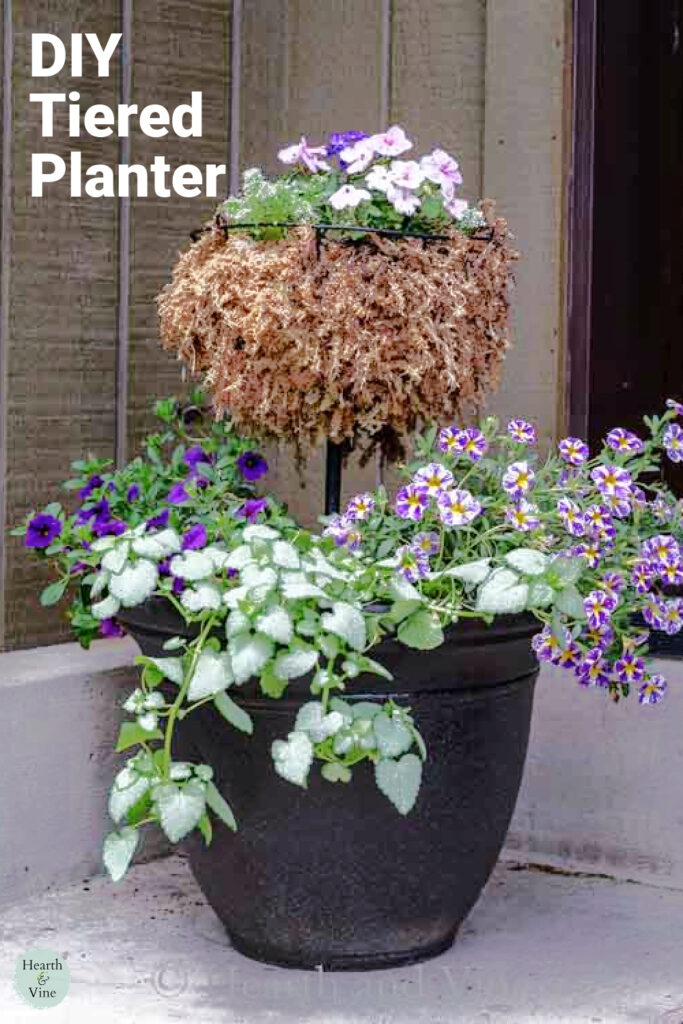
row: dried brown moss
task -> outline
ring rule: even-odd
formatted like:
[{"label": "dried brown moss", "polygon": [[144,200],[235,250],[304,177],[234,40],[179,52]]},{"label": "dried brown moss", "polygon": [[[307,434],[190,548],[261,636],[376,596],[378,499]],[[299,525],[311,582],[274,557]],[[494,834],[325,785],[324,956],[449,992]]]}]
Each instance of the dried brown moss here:
[{"label": "dried brown moss", "polygon": [[509,338],[507,294],[511,263],[518,256],[510,244],[505,221],[497,218],[479,238],[454,231],[449,241],[386,238],[374,235],[357,242],[325,240],[318,249],[313,228],[296,228],[283,240],[263,242],[215,228],[207,232],[179,258],[171,282],[158,298],[163,345],[176,351],[194,372],[203,372],[217,412],[228,412],[247,432],[293,440],[298,445],[328,437],[335,441],[364,439],[395,454],[397,438],[413,430],[418,422],[460,419],[498,385]]}]

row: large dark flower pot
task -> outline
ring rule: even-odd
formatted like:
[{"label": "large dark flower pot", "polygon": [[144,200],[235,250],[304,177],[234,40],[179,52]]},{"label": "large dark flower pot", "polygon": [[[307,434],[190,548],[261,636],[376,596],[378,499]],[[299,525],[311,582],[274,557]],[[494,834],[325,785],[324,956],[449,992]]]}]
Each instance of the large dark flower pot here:
[{"label": "large dark flower pot", "polygon": [[[498,858],[514,810],[525,759],[537,666],[529,641],[538,626],[528,615],[501,617],[491,626],[471,620],[448,629],[446,644],[431,652],[417,652],[386,639],[373,653],[394,673],[393,683],[374,676],[359,677],[344,699],[384,700],[389,694],[412,709],[429,751],[421,790],[413,811],[403,818],[376,788],[371,764],[358,765],[349,784],[324,782],[314,764],[307,792],[283,780],[274,771],[270,756],[271,743],[291,731],[298,706],[311,698],[307,679],[295,680],[282,700],[261,697],[255,682],[230,692],[251,714],[256,727],[251,738],[233,730],[210,705],[190,715],[178,726],[175,757],[212,764],[218,785],[235,812],[240,827],[236,835],[218,823],[210,848],[199,837],[188,840],[192,870],[207,898],[225,926],[235,948],[252,958],[285,966],[333,970],[382,968],[415,962],[446,950],[478,897]],[[145,653],[161,656],[163,640],[183,629],[173,609],[158,601],[126,613],[126,625]]]}]

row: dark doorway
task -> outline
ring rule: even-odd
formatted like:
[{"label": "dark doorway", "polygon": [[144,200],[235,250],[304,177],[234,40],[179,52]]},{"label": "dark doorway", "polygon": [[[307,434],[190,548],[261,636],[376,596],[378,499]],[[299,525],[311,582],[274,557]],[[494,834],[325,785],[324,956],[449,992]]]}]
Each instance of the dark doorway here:
[{"label": "dark doorway", "polygon": [[[575,147],[570,256],[570,393],[571,427],[596,442],[615,424],[640,429],[643,413],[661,410],[665,396],[683,400],[683,46],[680,0],[575,0]],[[677,489],[683,492],[683,473],[675,472]],[[592,187],[592,204],[585,200]]]}]

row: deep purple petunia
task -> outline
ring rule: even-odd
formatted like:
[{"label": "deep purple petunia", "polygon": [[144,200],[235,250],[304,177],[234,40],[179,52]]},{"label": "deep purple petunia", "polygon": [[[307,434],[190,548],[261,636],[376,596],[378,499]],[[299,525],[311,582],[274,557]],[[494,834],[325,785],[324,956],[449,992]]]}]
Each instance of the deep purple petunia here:
[{"label": "deep purple petunia", "polygon": [[183,482],[178,482],[171,487],[166,497],[166,501],[170,504],[181,504],[190,500],[190,496],[186,490]]},{"label": "deep purple petunia", "polygon": [[337,132],[331,133],[326,149],[328,156],[333,156],[339,153],[344,149],[363,139],[368,137],[367,133],[355,130],[343,132]]},{"label": "deep purple petunia", "polygon": [[126,532],[128,528],[127,524],[121,520],[111,520],[107,521],[101,520],[96,520],[92,529],[93,534],[98,538],[106,536],[119,536]]},{"label": "deep purple petunia", "polygon": [[76,525],[85,525],[94,520],[97,522],[105,522],[109,520],[111,511],[109,502],[105,498],[101,498],[98,502],[86,509],[84,508],[80,509],[76,517]]},{"label": "deep purple petunia", "polygon": [[102,486],[104,482],[102,477],[98,475],[92,475],[89,479],[85,487],[79,490],[78,495],[81,500],[86,500],[93,492],[95,490]]},{"label": "deep purple petunia", "polygon": [[191,527],[183,534],[182,545],[182,550],[194,550],[202,548],[206,545],[208,538],[208,533],[206,527],[202,524],[197,524]]},{"label": "deep purple petunia", "polygon": [[170,510],[164,509],[161,513],[147,520],[146,525],[146,530],[158,529],[167,527],[170,519]]},{"label": "deep purple petunia", "polygon": [[189,447],[183,457],[184,463],[192,470],[200,463],[210,462],[211,460],[210,456],[205,453],[200,445]]},{"label": "deep purple petunia", "polygon": [[237,463],[238,467],[244,478],[248,481],[253,482],[258,480],[268,472],[268,465],[266,461],[259,453],[248,451],[238,458]]},{"label": "deep purple petunia", "polygon": [[171,575],[170,563],[171,559],[169,557],[158,562],[157,566],[157,570],[160,577],[167,577]]},{"label": "deep purple petunia", "polygon": [[99,631],[102,636],[107,638],[124,636],[125,632],[121,625],[113,618],[108,618],[100,621],[99,626]]},{"label": "deep purple petunia", "polygon": [[128,489],[126,495],[126,500],[131,503],[136,501],[140,496],[141,490],[138,484],[132,484]]},{"label": "deep purple petunia", "polygon": [[29,521],[25,538],[25,546],[35,548],[47,548],[62,533],[62,525],[59,519],[51,515],[42,513],[35,516]]},{"label": "deep purple petunia", "polygon": [[184,580],[178,577],[173,577],[172,592],[175,596],[180,596],[183,592],[185,588],[185,584]]},{"label": "deep purple petunia", "polygon": [[259,498],[261,499],[247,499],[244,503],[235,513],[235,517],[247,519],[250,523],[254,523],[262,512],[266,510],[267,506],[267,499]]}]

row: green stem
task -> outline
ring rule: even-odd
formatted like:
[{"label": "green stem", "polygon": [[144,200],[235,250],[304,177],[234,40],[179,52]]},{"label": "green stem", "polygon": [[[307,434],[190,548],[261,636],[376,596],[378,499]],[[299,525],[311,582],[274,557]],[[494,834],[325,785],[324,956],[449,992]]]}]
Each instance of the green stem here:
[{"label": "green stem", "polygon": [[177,717],[190,685],[198,659],[203,649],[204,644],[216,620],[216,615],[210,615],[202,627],[199,635],[192,645],[193,650],[192,657],[175,701],[170,710],[166,727],[164,746],[164,753],[162,773],[165,778],[170,777],[171,747],[174,728]]}]

